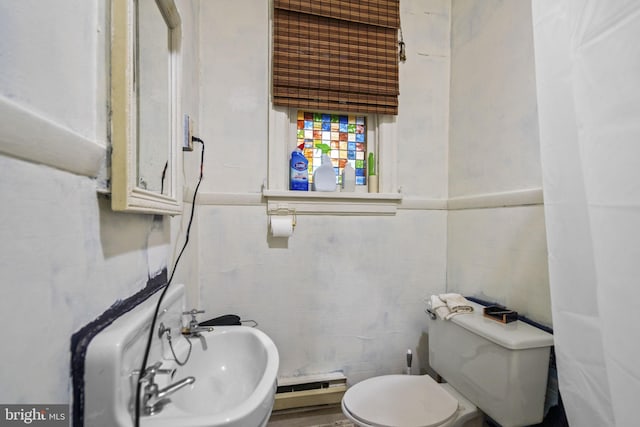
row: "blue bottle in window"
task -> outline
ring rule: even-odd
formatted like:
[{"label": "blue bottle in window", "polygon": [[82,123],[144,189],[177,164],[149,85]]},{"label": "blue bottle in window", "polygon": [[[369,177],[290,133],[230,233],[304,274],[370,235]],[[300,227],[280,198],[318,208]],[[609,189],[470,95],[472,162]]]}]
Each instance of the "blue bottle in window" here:
[{"label": "blue bottle in window", "polygon": [[304,142],[298,146],[296,150],[291,153],[290,168],[290,190],[297,191],[308,191],[309,187],[308,180],[308,161],[301,150],[304,148]]}]

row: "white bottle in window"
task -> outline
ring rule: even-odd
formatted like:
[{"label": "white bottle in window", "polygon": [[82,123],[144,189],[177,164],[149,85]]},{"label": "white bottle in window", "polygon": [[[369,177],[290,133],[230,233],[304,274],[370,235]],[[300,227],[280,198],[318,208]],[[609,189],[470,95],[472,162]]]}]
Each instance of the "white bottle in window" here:
[{"label": "white bottle in window", "polygon": [[322,158],[322,165],[314,171],[313,178],[314,191],[327,192],[332,192],[336,190],[336,174],[329,155],[327,154],[330,148],[327,144],[317,144],[315,148],[319,148],[323,151]]},{"label": "white bottle in window", "polygon": [[342,171],[342,192],[355,192],[355,169],[351,165],[348,161]]}]

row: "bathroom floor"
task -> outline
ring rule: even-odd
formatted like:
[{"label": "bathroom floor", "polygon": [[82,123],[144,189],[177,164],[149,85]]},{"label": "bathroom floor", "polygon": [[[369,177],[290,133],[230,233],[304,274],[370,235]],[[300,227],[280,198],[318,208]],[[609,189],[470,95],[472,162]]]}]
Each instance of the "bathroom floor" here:
[{"label": "bathroom floor", "polygon": [[355,425],[344,417],[341,410],[340,405],[328,405],[322,407],[307,409],[309,410],[300,410],[280,411],[273,413],[266,427],[355,427]]},{"label": "bathroom floor", "polygon": [[[352,422],[345,418],[342,413],[340,405],[330,405],[302,410],[298,410],[280,411],[273,413],[266,427],[356,427]],[[487,422],[483,422],[483,427],[492,427]]]}]

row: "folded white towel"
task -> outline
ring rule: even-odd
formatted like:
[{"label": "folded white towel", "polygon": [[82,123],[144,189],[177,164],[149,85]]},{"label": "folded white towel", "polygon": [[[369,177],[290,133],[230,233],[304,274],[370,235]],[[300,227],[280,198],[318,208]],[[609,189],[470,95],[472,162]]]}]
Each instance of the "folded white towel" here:
[{"label": "folded white towel", "polygon": [[437,295],[431,295],[430,300],[431,310],[436,313],[438,317],[445,320],[450,313],[450,311],[446,303]]},{"label": "folded white towel", "polygon": [[450,312],[445,318],[447,320],[454,316],[458,314],[473,313],[473,308],[468,300],[461,295],[456,293],[448,293],[446,294],[440,294],[439,297],[441,300],[445,302]]}]

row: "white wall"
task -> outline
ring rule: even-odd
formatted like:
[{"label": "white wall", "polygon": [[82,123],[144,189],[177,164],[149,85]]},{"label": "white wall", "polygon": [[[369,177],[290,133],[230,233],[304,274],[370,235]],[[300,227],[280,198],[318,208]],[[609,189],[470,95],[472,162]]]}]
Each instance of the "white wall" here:
[{"label": "white wall", "polygon": [[[111,211],[110,202],[96,194],[96,179],[0,154],[0,237],[0,268],[2,280],[0,318],[4,325],[14,325],[4,330],[3,363],[12,368],[0,370],[0,401],[6,403],[66,403],[70,401],[70,339],[72,334],[116,302],[134,294],[146,284],[150,275],[154,275],[169,263],[174,239],[182,219],[154,221],[152,216],[115,213]],[[50,136],[38,126],[44,123],[90,146],[104,151],[107,144],[107,80],[105,37],[108,37],[105,3],[74,0],[53,3],[36,1],[0,1],[0,103],[4,112],[0,120],[1,148],[15,142],[4,138],[15,124],[7,121],[6,112],[16,110],[28,125],[31,120],[35,142],[46,152]],[[184,25],[185,57],[192,58],[197,50],[197,39],[192,31],[194,13],[191,2],[183,1],[179,3]],[[185,86],[183,104],[197,113],[197,99],[191,98],[198,79],[190,58],[183,68]],[[73,157],[75,145],[70,145],[66,156]]]},{"label": "white wall", "polygon": [[105,121],[104,99],[107,88],[103,70],[106,53],[98,49],[104,48],[104,38],[106,33],[105,12],[103,6],[80,0],[61,1],[56,7],[48,6],[37,0],[27,0],[18,2],[4,1],[0,3],[0,26],[2,33],[0,48],[3,54],[0,58],[0,87],[4,96],[37,113],[41,113],[60,125],[104,144],[106,140],[104,128],[98,124]]},{"label": "white wall", "polygon": [[[420,348],[420,357],[426,357],[421,339],[426,326],[424,297],[445,288],[445,215],[440,212],[401,211],[396,217],[329,217],[299,216],[297,227],[286,248],[273,248],[268,245],[265,207],[200,207],[199,215],[201,255],[200,280],[203,306],[211,314],[237,313],[246,319],[255,319],[274,340],[281,355],[280,376],[290,376],[343,370],[351,381],[385,373],[401,373],[407,348]],[[416,373],[421,367],[416,359]]]},{"label": "white wall", "polygon": [[550,298],[548,288],[547,257],[541,190],[541,177],[537,119],[537,109],[530,1],[473,1],[453,0],[451,32],[451,95],[449,161],[449,197],[458,202],[456,206],[471,207],[468,202],[473,201],[473,208],[450,210],[448,220],[447,290],[502,303],[541,323],[551,325]]},{"label": "white wall", "polygon": [[[286,248],[269,245],[265,205],[251,206],[200,205],[198,212],[201,304],[211,316],[232,312],[254,320],[275,340],[281,355],[281,377],[343,370],[351,381],[382,373],[401,372],[407,348],[418,348],[426,328],[423,298],[445,290],[446,211],[420,209],[402,210],[394,217],[298,216],[298,225]],[[270,80],[269,22],[270,4],[261,0],[229,0],[201,3],[202,117],[199,134],[207,141],[204,192],[232,192],[244,195],[257,194],[267,175],[269,96]],[[449,52],[449,1],[402,1],[401,13],[408,58],[401,66],[400,113],[394,123],[398,139],[398,182],[407,198],[427,201],[447,197],[448,86]],[[421,357],[427,357],[421,346]]]},{"label": "white wall", "polygon": [[530,2],[489,0],[481,1],[453,0],[451,32],[452,53],[451,66],[451,125],[449,197],[501,192],[540,187],[541,177],[538,135],[536,94]]},{"label": "white wall", "polygon": [[449,85],[451,0],[401,0],[400,5],[402,31],[407,51],[407,61],[400,64],[400,81],[399,114],[397,118],[398,162],[398,184],[406,198],[446,199],[447,195],[449,120]]}]

